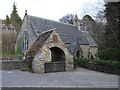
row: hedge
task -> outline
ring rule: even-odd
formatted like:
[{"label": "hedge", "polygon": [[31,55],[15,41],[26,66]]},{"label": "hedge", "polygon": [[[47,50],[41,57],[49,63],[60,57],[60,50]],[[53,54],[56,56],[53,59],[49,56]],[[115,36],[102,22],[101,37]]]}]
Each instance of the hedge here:
[{"label": "hedge", "polygon": [[82,67],[86,68],[88,63],[89,63],[89,60],[85,58],[74,58],[76,65]]},{"label": "hedge", "polygon": [[103,72],[116,74],[120,74],[119,72],[120,66],[120,62],[119,61],[109,60],[98,60],[92,59],[92,60],[84,58],[74,58],[75,62],[77,66],[85,68],[94,70]]}]

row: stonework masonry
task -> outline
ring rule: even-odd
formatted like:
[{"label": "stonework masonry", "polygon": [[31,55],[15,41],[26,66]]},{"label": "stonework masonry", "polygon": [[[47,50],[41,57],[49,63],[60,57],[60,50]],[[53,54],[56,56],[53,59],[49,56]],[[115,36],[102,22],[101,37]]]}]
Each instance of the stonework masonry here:
[{"label": "stonework masonry", "polygon": [[1,60],[0,63],[0,70],[11,70],[20,69],[20,65],[21,61],[17,60]]},{"label": "stonework masonry", "polygon": [[99,48],[95,47],[90,46],[89,49],[90,47],[90,52],[92,55],[94,59],[96,56],[97,51],[98,53],[98,49]]},{"label": "stonework masonry", "polygon": [[[44,63],[52,62],[51,59],[52,61],[51,57],[51,53],[50,48],[55,47],[57,47],[61,49],[65,53],[66,61],[66,66],[65,64],[66,68],[65,66],[66,71],[73,70],[74,69],[74,65],[73,58],[70,52],[67,48],[66,46],[61,39],[58,34],[59,33],[56,33],[55,29],[53,32],[49,37],[44,44],[39,50],[37,54],[35,56],[32,65],[33,63],[32,67],[33,65],[33,71],[39,73],[44,73],[45,72],[44,69]],[[57,35],[58,38],[58,42],[57,43],[53,43],[53,35]]]},{"label": "stonework masonry", "polygon": [[[91,36],[89,32],[82,32],[78,26],[79,23],[77,22],[74,25],[62,23],[46,19],[41,18],[34,16],[32,16],[25,14],[21,28],[21,29],[18,35],[16,45],[20,40],[22,37],[23,41],[25,40],[24,33],[25,31],[28,35],[27,38],[28,40],[28,46],[27,50],[23,50],[25,54],[25,60],[27,59],[32,61],[32,65],[29,67],[32,67],[32,71],[36,73],[44,73],[48,70],[49,73],[49,71],[50,70],[46,69],[46,67],[53,69],[53,68],[50,67],[56,67],[56,69],[64,71],[64,65],[65,67],[65,71],[73,70],[74,68],[74,64],[73,57],[79,56],[85,58],[89,58],[90,53],[94,58],[96,51],[97,53],[97,46],[93,39],[92,40]],[[78,21],[79,21],[76,15],[75,21]],[[60,61],[60,63],[57,62],[61,59],[65,60],[64,61]],[[58,59],[58,61],[53,60],[55,59]],[[26,46],[27,44],[23,44]],[[60,68],[58,67],[62,67],[62,69]],[[92,45],[93,47],[90,46]],[[58,53],[57,51],[58,49]],[[65,62],[65,66],[64,64]],[[59,55],[60,54],[62,55]],[[81,55],[78,55],[79,54]]]},{"label": "stonework masonry", "polygon": [[80,45],[81,48],[83,52],[83,56],[87,58],[88,58],[89,52],[88,54],[89,50],[89,46],[87,45]]}]

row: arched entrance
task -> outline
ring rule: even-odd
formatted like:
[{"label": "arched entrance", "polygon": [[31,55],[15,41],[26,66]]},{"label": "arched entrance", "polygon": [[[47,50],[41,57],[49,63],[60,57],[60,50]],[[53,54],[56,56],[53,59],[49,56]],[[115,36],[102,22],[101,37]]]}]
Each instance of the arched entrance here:
[{"label": "arched entrance", "polygon": [[50,49],[51,53],[51,57],[52,59],[50,63],[45,63],[45,72],[56,72],[65,71],[65,54],[63,50],[57,47],[53,47],[51,48]]},{"label": "arched entrance", "polygon": [[77,54],[76,56],[78,57],[76,58],[80,58],[80,51],[78,49]]},{"label": "arched entrance", "polygon": [[76,53],[76,57],[79,58],[83,58],[83,52],[82,54],[81,50],[78,50]]},{"label": "arched entrance", "polygon": [[63,51],[64,50],[59,49],[61,48],[56,47],[52,47],[51,49],[50,47],[51,52],[52,62],[59,62],[63,61],[64,63],[65,59],[65,55]]}]

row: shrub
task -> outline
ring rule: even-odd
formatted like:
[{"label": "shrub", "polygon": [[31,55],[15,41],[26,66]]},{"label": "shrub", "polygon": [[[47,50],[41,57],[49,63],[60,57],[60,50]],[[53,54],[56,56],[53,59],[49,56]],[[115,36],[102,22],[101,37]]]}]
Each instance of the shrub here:
[{"label": "shrub", "polygon": [[106,48],[98,52],[98,58],[104,60],[119,60],[120,58],[120,51],[118,49],[114,48]]},{"label": "shrub", "polygon": [[89,60],[85,58],[74,58],[75,62],[77,65],[77,66],[84,67],[86,68],[88,63],[89,63]]},{"label": "shrub", "polygon": [[24,54],[22,49],[23,45],[23,42],[22,37],[18,42],[17,40],[16,49],[16,57],[21,60],[23,58]]},{"label": "shrub", "polygon": [[120,62],[119,61],[111,60],[99,60],[91,59],[93,60],[82,58],[74,58],[74,59],[77,64],[77,66],[85,68],[94,70],[99,71],[105,72],[108,73],[113,73],[120,74],[119,72],[120,66]]}]

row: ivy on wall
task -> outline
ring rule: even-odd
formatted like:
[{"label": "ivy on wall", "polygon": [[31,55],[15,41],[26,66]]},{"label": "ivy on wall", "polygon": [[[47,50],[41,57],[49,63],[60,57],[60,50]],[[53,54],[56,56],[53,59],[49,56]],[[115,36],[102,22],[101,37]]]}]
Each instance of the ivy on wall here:
[{"label": "ivy on wall", "polygon": [[21,38],[17,41],[16,48],[16,57],[21,60],[22,59],[24,55],[23,50],[23,38]]}]

